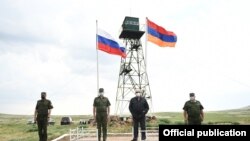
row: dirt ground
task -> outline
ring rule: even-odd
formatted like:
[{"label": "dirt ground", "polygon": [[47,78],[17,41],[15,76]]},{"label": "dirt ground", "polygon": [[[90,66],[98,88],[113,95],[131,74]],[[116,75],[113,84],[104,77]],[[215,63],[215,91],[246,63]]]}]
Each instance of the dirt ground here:
[{"label": "dirt ground", "polygon": [[[128,136],[123,137],[121,136],[116,136],[114,137],[109,137],[108,136],[107,141],[130,141],[132,138]],[[79,141],[97,141],[96,137],[89,137],[85,138],[78,140]],[[156,137],[149,137],[148,136],[147,141],[158,141],[158,136],[154,136]],[[57,141],[70,141],[69,136],[65,137],[62,139]],[[139,139],[138,141],[140,141]]]}]

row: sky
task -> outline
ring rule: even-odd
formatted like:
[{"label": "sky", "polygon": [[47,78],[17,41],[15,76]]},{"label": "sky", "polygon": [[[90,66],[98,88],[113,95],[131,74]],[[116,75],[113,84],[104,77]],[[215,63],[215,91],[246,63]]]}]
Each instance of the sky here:
[{"label": "sky", "polygon": [[[45,0],[41,1],[29,0],[0,0],[0,7],[0,113],[13,114],[32,115],[37,101],[42,91],[47,92],[47,98],[51,100],[54,107],[51,115],[92,115],[93,101],[97,94],[96,24],[98,20],[98,27],[104,30],[121,42],[123,41],[118,39],[123,21],[126,16],[138,17],[140,21],[140,29],[145,30],[145,18],[147,17],[152,21],[177,35],[177,42],[175,48],[162,48],[150,42],[146,43],[145,34],[141,39],[144,50],[147,43],[147,71],[151,92],[154,112],[182,111],[183,105],[189,98],[189,92],[195,92],[196,98],[204,105],[204,111],[210,111],[240,108],[250,105],[250,45],[249,41],[250,33],[250,22],[249,15],[250,11],[247,0],[163,0],[93,0],[89,1],[81,0]],[[105,89],[105,94],[111,102],[111,115],[115,112],[115,101],[120,65],[120,56],[112,55],[98,50],[99,66],[99,85]]]}]

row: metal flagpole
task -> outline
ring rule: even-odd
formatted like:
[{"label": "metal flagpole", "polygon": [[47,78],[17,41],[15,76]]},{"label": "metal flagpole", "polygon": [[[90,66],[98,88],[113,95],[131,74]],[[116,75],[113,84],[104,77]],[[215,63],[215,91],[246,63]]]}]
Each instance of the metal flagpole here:
[{"label": "metal flagpole", "polygon": [[96,52],[97,66],[97,94],[98,96],[99,84],[99,66],[98,53],[98,20],[96,20]]},{"label": "metal flagpole", "polygon": [[[145,43],[145,69],[147,73],[147,50],[148,46],[147,48],[148,38],[148,18],[146,17],[145,31],[146,35],[145,40],[146,40]],[[152,100],[152,95],[150,99],[151,103],[151,107],[150,110],[151,112],[150,113],[152,117],[152,112],[154,112]]]},{"label": "metal flagpole", "polygon": [[148,28],[147,30],[148,26],[147,28],[148,24],[147,26],[147,19],[148,19],[146,16],[145,30],[146,34],[145,35],[145,68],[147,71],[147,49],[148,35]]}]

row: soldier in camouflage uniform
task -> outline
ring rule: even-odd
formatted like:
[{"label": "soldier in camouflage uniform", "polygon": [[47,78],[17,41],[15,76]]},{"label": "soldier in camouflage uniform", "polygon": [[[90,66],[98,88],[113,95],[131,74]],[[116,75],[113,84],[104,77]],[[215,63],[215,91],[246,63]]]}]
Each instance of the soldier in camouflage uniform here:
[{"label": "soldier in camouflage uniform", "polygon": [[108,98],[103,96],[104,94],[104,90],[105,89],[101,88],[99,90],[99,96],[94,99],[93,108],[93,114],[94,118],[97,123],[98,133],[98,141],[101,141],[101,132],[103,132],[103,141],[106,141],[107,137],[107,124],[109,116],[110,110],[110,105],[111,105]]},{"label": "soldier in camouflage uniform", "polygon": [[50,118],[51,110],[53,107],[51,101],[46,99],[46,92],[42,92],[41,95],[41,100],[38,100],[35,108],[34,119],[35,122],[37,122],[38,127],[39,141],[47,141],[47,126],[49,118]]},{"label": "soldier in camouflage uniform", "polygon": [[190,100],[186,102],[183,108],[184,112],[184,119],[186,124],[191,125],[201,125],[202,120],[203,122],[204,116],[203,109],[204,109],[202,105],[199,101],[195,99],[195,95],[194,93],[190,93]]}]

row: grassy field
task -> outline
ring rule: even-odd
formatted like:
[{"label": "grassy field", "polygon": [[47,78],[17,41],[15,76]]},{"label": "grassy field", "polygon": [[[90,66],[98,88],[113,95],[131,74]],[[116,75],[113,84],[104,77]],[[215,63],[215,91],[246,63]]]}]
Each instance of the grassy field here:
[{"label": "grassy field", "polygon": [[[38,137],[37,126],[33,124],[27,124],[28,119],[32,119],[32,116],[14,115],[10,115],[0,114],[0,140],[3,141],[37,141]],[[68,133],[70,129],[73,129],[79,126],[78,122],[80,119],[87,119],[91,117],[87,116],[71,116],[75,122],[74,124],[61,126],[60,124],[60,120],[62,116],[52,116],[52,118],[56,121],[55,125],[50,125],[48,128],[48,140],[51,140],[56,138],[62,135],[63,134]]]},{"label": "grassy field", "polygon": [[[0,137],[1,141],[36,141],[38,138],[37,129],[37,125],[28,125],[27,122],[28,119],[32,118],[32,116],[12,115],[0,114]],[[241,124],[250,124],[250,107],[246,108],[231,110],[209,112],[205,112],[205,119],[203,124]],[[79,126],[79,119],[88,119],[92,116],[82,115],[77,116],[71,116],[75,122],[71,125],[67,125],[61,126],[60,124],[60,120],[62,116],[51,116],[56,121],[55,125],[50,125],[48,128],[48,139],[51,140],[57,138],[63,134],[68,133],[70,129],[73,129]],[[183,119],[183,114],[180,112],[164,112],[158,113],[153,114],[157,117],[157,120],[153,122],[147,123],[147,127],[148,126],[154,127],[160,124],[184,124]],[[110,124],[109,130],[113,132],[123,129],[122,131],[130,131],[131,127],[130,125],[124,125],[118,128],[117,125]],[[94,128],[86,124],[85,128]]]}]

